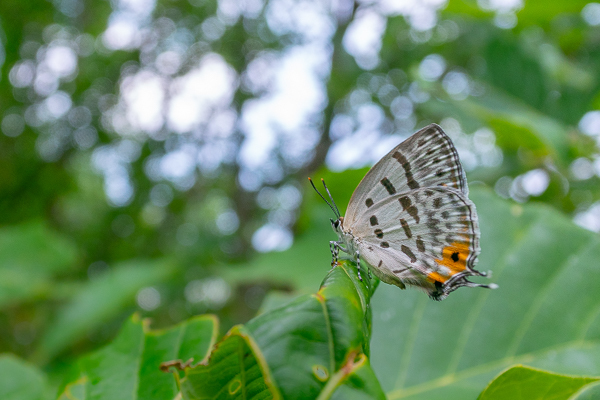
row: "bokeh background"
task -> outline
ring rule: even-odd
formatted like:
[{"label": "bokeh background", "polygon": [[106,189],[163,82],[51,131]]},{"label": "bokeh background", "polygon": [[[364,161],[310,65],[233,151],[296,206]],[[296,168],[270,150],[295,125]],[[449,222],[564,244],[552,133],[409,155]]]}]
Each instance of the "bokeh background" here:
[{"label": "bokeh background", "polygon": [[[329,211],[308,185],[306,176],[325,177],[342,208],[368,167],[413,132],[431,122],[439,123],[454,140],[470,182],[479,181],[493,189],[497,196],[519,203],[543,201],[588,230],[600,232],[600,3],[584,1],[460,0],[351,1],[269,0],[100,0],[1,0],[0,15],[0,352],[11,352],[38,365],[59,381],[62,369],[79,356],[109,341],[132,311],[152,318],[154,327],[165,327],[200,313],[217,313],[225,330],[254,316],[268,293],[275,291],[283,297],[316,290],[329,265]],[[292,255],[306,267],[284,268]]]}]

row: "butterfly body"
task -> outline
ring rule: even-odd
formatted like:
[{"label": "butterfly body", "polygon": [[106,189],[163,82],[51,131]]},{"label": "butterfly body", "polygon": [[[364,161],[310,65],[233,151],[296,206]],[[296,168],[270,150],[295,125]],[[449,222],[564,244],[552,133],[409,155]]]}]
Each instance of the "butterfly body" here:
[{"label": "butterfly body", "polygon": [[424,289],[432,299],[442,300],[451,292],[462,286],[496,288],[495,284],[487,285],[477,284],[467,280],[468,276],[487,275],[474,269],[479,251],[479,227],[475,206],[468,198],[467,181],[456,151],[450,139],[439,126],[432,124],[419,131],[393,149],[376,164],[365,176],[351,197],[345,217],[340,216],[338,211],[336,220],[330,220],[339,240],[330,242],[334,266],[339,258],[350,259],[356,262],[360,272],[361,260],[381,281],[401,287],[412,286]]}]

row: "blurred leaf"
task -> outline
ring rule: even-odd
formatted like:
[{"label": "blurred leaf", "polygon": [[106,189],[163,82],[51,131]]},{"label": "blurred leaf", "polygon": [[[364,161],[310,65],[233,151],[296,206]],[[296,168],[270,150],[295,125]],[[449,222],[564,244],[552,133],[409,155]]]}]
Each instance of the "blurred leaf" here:
[{"label": "blurred leaf", "polygon": [[163,281],[175,270],[167,261],[132,260],[116,265],[102,276],[82,286],[78,294],[60,311],[47,330],[39,345],[35,358],[43,360],[50,359],[86,334],[89,330],[99,326],[107,320],[123,310],[125,306],[133,303],[136,293],[143,288]]},{"label": "blurred leaf", "polygon": [[186,377],[180,380],[184,399],[233,398],[244,392],[250,398],[321,399],[362,399],[385,398],[380,386],[368,363],[370,328],[370,313],[369,303],[371,291],[366,288],[367,280],[359,282],[355,265],[345,262],[330,271],[317,294],[305,295],[279,308],[264,313],[250,321],[245,327],[237,326],[220,342],[206,364],[185,368]]},{"label": "blurred leaf", "polygon": [[[518,22],[520,27],[532,25],[548,25],[559,16],[571,13],[576,14],[580,13],[582,8],[590,1],[584,0],[546,2],[542,0],[530,0],[523,3],[523,7],[517,12]],[[492,19],[494,13],[490,11],[483,11],[476,0],[451,0],[448,4],[444,11],[450,13],[458,13],[475,17],[487,19]]]},{"label": "blurred leaf", "polygon": [[600,398],[600,382],[595,382],[587,385],[580,389],[579,391],[569,398],[569,400],[596,400]]},{"label": "blurred leaf", "polygon": [[[260,254],[246,264],[240,265],[222,270],[222,276],[232,283],[259,281],[266,281],[282,285],[289,285],[301,293],[312,293],[321,282],[321,278],[326,271],[323,261],[332,259],[328,242],[337,238],[331,227],[330,220],[333,216],[332,211],[312,189],[307,180],[304,189],[307,197],[304,201],[303,211],[298,224],[301,232],[295,236],[293,247],[285,251]],[[339,209],[343,213],[354,190],[369,169],[363,169],[348,170],[343,173],[335,173],[325,170],[320,171],[314,174],[315,185],[323,178],[330,189]]]},{"label": "blurred leaf", "polygon": [[43,373],[33,366],[18,358],[9,354],[2,354],[0,357],[0,398],[4,400],[37,400],[41,399],[45,391],[46,379]]},{"label": "blurred leaf", "polygon": [[[332,214],[328,207],[317,207],[313,209],[314,215],[310,217],[315,219],[315,223],[310,226],[309,230],[296,237],[292,248],[282,252],[273,252],[259,255],[247,264],[224,269],[222,276],[232,284],[243,282],[264,281],[281,285],[290,285],[302,293],[309,293],[317,287],[328,267],[323,261],[331,258],[328,242],[335,239],[335,234],[331,229],[329,219]],[[316,222],[321,221],[320,227]]]},{"label": "blurred leaf", "polygon": [[520,25],[528,25],[549,24],[556,20],[558,17],[570,14],[578,16],[585,5],[590,2],[587,0],[564,1],[546,2],[542,0],[530,0],[525,2],[525,6],[517,13],[518,20]]},{"label": "blurred leaf", "polygon": [[567,400],[582,387],[592,382],[596,381],[600,378],[580,377],[555,374],[550,372],[532,368],[525,366],[514,366],[505,371],[493,380],[479,396],[477,400],[502,400],[506,399],[517,400]]},{"label": "blurred leaf", "polygon": [[484,95],[459,101],[450,100],[443,102],[435,100],[424,105],[426,109],[438,115],[456,115],[463,123],[465,118],[478,120],[480,124],[490,126],[496,135],[497,143],[504,151],[516,152],[520,147],[528,150],[538,157],[551,156],[556,163],[566,166],[570,149],[569,138],[570,129],[558,121],[530,107],[514,97],[488,87]]},{"label": "blurred leaf", "polygon": [[124,326],[121,332],[113,342],[97,352],[83,358],[80,362],[78,378],[66,385],[61,391],[59,399],[93,400],[98,399],[129,399],[158,400],[174,398],[178,391],[172,377],[159,369],[161,363],[175,358],[185,360],[192,358],[196,360],[204,359],[214,344],[218,331],[218,322],[213,315],[198,316],[167,330],[157,331],[149,330],[147,324],[135,315]]},{"label": "blurred leaf", "polygon": [[19,302],[49,291],[52,285],[51,275],[73,268],[78,256],[76,247],[70,240],[50,230],[42,222],[30,222],[19,225],[0,227],[0,308]]},{"label": "blurred leaf", "polygon": [[595,234],[577,227],[561,213],[540,204],[519,205],[501,199],[488,189],[473,185],[470,196],[476,204],[480,221],[482,250],[478,269],[490,268],[493,272],[492,280],[501,286],[497,291],[472,289],[458,291],[440,303],[431,302],[418,291],[399,291],[394,287],[383,284],[373,300],[374,318],[371,363],[390,399],[457,399],[474,398],[495,375],[510,365],[521,363],[566,374],[581,375],[600,375],[600,312],[600,276],[597,272],[597,261],[600,257],[600,238]]}]

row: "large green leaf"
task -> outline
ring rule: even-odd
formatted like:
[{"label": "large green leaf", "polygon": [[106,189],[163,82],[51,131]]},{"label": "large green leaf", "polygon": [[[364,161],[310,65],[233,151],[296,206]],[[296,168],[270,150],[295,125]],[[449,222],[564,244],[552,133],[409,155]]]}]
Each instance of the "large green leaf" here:
[{"label": "large green leaf", "polygon": [[0,398],[4,400],[37,400],[41,399],[45,391],[46,379],[43,373],[33,366],[9,354],[2,354],[0,357]]},{"label": "large green leaf", "polygon": [[191,359],[200,360],[206,358],[216,339],[218,332],[218,322],[214,316],[206,315],[193,318],[170,329],[159,331],[149,330],[147,324],[135,315],[124,326],[120,334],[113,342],[102,349],[83,358],[74,374],[74,378],[60,390],[59,399],[81,400],[108,399],[135,399],[152,400],[173,399],[177,394],[178,390],[171,376],[161,371],[160,366],[163,361],[176,359],[185,360]]},{"label": "large green leaf", "polygon": [[491,382],[480,395],[478,400],[502,400],[506,399],[517,400],[568,400],[583,387],[593,382],[597,382],[599,378],[571,376],[551,373],[546,371],[519,365],[511,368],[505,371]]},{"label": "large green leaf", "polygon": [[35,357],[42,362],[53,357],[84,335],[90,330],[100,325],[109,318],[122,310],[125,305],[133,303],[136,294],[140,289],[160,282],[173,272],[173,266],[166,261],[131,260],[117,265],[101,277],[82,286],[79,292],[59,313],[45,333],[39,346]]},{"label": "large green leaf", "polygon": [[[246,330],[240,325],[231,330],[215,349],[211,355],[210,363],[200,365],[186,369],[186,376],[179,380],[182,394],[185,399],[221,399],[226,398],[261,399],[272,399],[281,397],[269,376],[268,368],[263,358],[259,356],[256,344]],[[176,374],[176,379],[180,376]]]},{"label": "large green leaf", "polygon": [[579,391],[569,398],[569,400],[596,400],[600,398],[600,382],[597,381],[587,385],[580,389]]},{"label": "large green leaf", "polygon": [[[253,319],[244,327],[235,327],[217,347],[208,362],[201,365],[185,368],[186,375],[181,381],[183,396],[187,399],[235,398],[336,399],[384,398],[383,392],[368,362],[370,329],[370,297],[375,285],[366,279],[359,281],[355,265],[348,263],[342,263],[328,274],[318,293],[311,295],[304,295],[281,307],[264,313]],[[240,397],[242,392],[249,397]]]},{"label": "large green leaf", "polygon": [[600,237],[576,226],[562,214],[545,206],[533,204],[523,206],[500,199],[488,189],[473,186],[471,193],[480,217],[481,241],[480,269],[492,269],[492,280],[501,286],[498,290],[461,289],[442,302],[432,302],[419,291],[400,291],[394,287],[383,284],[372,301],[374,311],[371,362],[389,399],[458,399],[475,398],[492,378],[510,365],[521,363],[563,374],[586,375],[600,375],[600,275],[597,268],[600,255]]},{"label": "large green leaf", "polygon": [[0,307],[16,303],[37,296],[42,296],[52,290],[52,275],[73,268],[74,264],[77,259],[77,250],[74,244],[66,238],[48,229],[44,224],[37,222],[31,222],[18,225],[0,228]]}]

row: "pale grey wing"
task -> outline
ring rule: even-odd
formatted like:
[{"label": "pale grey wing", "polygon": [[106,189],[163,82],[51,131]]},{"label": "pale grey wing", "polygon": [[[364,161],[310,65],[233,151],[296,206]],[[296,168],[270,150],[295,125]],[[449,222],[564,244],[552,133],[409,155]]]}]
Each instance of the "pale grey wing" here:
[{"label": "pale grey wing", "polygon": [[480,235],[477,215],[474,204],[461,192],[453,189],[441,187],[430,187],[413,190],[407,193],[391,195],[369,208],[359,216],[358,221],[363,221],[350,228],[352,234],[360,239],[361,256],[371,265],[376,268],[385,268],[384,272],[390,272],[402,280],[403,274],[418,278],[426,277],[425,282],[417,283],[408,281],[403,283],[414,284],[426,288],[434,298],[433,290],[444,290],[446,295],[458,287],[468,285],[467,276],[485,275],[474,269],[480,249],[479,242]]},{"label": "pale grey wing", "polygon": [[468,196],[467,181],[456,150],[451,140],[437,124],[431,124],[417,132],[394,148],[376,164],[371,169],[361,181],[351,197],[345,217],[346,226],[352,226],[357,220],[358,215],[371,206],[389,196],[399,193],[403,193],[425,187],[433,187],[442,186],[458,190]]}]

